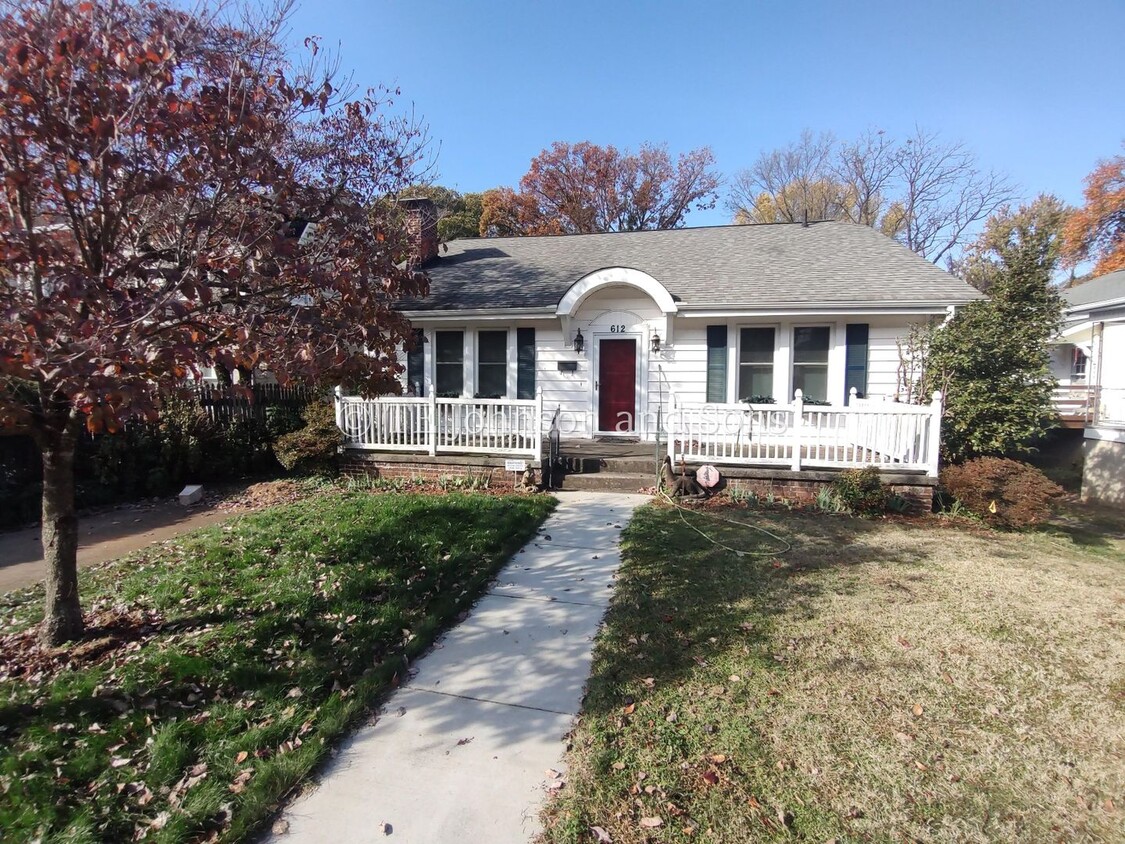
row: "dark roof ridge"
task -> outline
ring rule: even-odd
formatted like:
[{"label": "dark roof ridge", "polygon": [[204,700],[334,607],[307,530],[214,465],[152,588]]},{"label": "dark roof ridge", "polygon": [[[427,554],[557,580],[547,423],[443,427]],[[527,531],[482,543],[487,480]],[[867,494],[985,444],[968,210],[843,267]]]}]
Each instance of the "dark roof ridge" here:
[{"label": "dark roof ridge", "polygon": [[463,242],[488,242],[509,240],[552,239],[617,235],[628,235],[663,234],[721,229],[746,229],[766,227],[784,227],[788,226],[809,227],[820,224],[831,223],[854,225],[861,225],[847,220],[819,219],[821,220],[809,220],[807,224],[802,221],[787,221],[715,224],[700,226],[687,226],[674,228],[595,232],[567,232],[544,234],[474,237],[463,237],[445,242],[449,244]]}]

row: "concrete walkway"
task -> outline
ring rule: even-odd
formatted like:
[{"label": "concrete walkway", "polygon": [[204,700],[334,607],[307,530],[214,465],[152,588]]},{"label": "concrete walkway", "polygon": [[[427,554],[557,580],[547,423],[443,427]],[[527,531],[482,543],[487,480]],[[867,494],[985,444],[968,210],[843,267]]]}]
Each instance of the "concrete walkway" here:
[{"label": "concrete walkway", "polygon": [[388,700],[376,722],[354,733],[320,777],[320,785],[290,805],[271,840],[276,844],[369,842],[383,838],[401,844],[526,844],[539,830],[537,814],[546,790],[559,779],[546,772],[560,769],[565,737],[578,713],[591,662],[592,642],[612,593],[614,573],[620,561],[618,538],[634,508],[649,499],[637,494],[559,493],[559,507],[541,529],[538,538],[518,552],[471,614],[416,665],[417,674]]}]

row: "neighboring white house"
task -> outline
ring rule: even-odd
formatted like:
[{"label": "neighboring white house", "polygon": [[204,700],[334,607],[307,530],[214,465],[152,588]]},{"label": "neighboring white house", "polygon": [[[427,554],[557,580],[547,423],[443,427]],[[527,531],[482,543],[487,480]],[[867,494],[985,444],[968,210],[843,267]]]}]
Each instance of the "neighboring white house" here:
[{"label": "neighboring white house", "polygon": [[1091,280],[1063,291],[1066,306],[1063,331],[1053,349],[1053,370],[1060,383],[1059,408],[1061,417],[1078,420],[1085,428],[1083,497],[1125,504],[1125,271],[1118,271]]},{"label": "neighboring white house", "polygon": [[[912,468],[936,468],[937,438],[916,425],[912,413],[931,409],[892,403],[901,391],[899,341],[914,323],[947,317],[951,309],[981,297],[976,290],[871,228],[840,222],[740,225],[626,233],[456,240],[437,249],[436,237],[422,233],[422,265],[431,280],[429,296],[400,304],[419,332],[420,343],[402,354],[404,395],[395,411],[376,417],[353,405],[339,416],[352,446],[418,451],[422,429],[431,430],[430,454],[442,452],[441,414],[473,401],[485,417],[538,400],[542,419],[555,419],[564,438],[674,439],[690,461],[707,427],[686,432],[685,413],[742,418],[737,437],[763,445],[771,432],[804,430],[806,438],[783,453],[753,455],[734,441],[698,457],[730,457],[732,462],[802,466],[801,457],[811,458],[810,442],[828,443],[828,427],[846,429],[850,443],[871,444],[874,432],[897,447],[880,447],[888,461]],[[876,461],[854,451],[804,462],[808,465],[859,465]],[[450,439],[443,450],[497,453],[483,441],[458,450]],[[433,211],[415,200],[419,228],[427,230]],[[427,401],[450,405],[425,417],[420,407]],[[797,390],[801,392],[801,413],[792,411]]]}]

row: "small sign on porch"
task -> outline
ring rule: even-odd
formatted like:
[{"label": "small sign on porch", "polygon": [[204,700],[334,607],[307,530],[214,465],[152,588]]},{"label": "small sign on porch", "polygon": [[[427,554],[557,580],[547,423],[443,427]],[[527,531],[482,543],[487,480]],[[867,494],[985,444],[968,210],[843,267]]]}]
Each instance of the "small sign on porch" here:
[{"label": "small sign on porch", "polygon": [[516,472],[524,472],[527,468],[527,463],[525,460],[513,459],[505,459],[505,471]]}]

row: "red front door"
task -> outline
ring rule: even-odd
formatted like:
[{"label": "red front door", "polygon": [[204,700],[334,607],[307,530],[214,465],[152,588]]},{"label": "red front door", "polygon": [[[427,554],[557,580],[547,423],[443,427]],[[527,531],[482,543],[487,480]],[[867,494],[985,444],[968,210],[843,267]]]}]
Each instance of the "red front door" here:
[{"label": "red front door", "polygon": [[599,407],[598,430],[610,432],[631,432],[635,430],[636,343],[636,339],[601,339],[599,347],[599,368],[598,383]]}]

